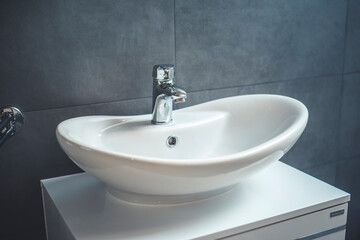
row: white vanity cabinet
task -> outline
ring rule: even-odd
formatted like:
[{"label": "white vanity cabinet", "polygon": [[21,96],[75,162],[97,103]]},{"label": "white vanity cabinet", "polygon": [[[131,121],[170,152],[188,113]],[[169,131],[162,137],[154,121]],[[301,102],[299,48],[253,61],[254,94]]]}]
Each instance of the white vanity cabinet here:
[{"label": "white vanity cabinet", "polygon": [[154,240],[197,239],[252,240],[309,240],[313,239],[340,240],[345,239],[347,204],[350,199],[349,194],[308,175],[281,162],[277,162],[262,172],[242,182],[230,192],[208,200],[184,204],[160,206],[140,205],[126,203],[115,199],[107,193],[102,182],[85,173],[43,180],[41,182],[42,187],[47,234],[49,240],[65,239],[81,240],[150,239]]},{"label": "white vanity cabinet", "polygon": [[246,232],[237,234],[229,237],[224,238],[224,240],[240,240],[244,239],[248,240],[271,239],[285,239],[308,240],[314,239],[331,240],[338,240],[345,239],[346,219],[347,204],[342,204],[337,206],[290,219]]}]

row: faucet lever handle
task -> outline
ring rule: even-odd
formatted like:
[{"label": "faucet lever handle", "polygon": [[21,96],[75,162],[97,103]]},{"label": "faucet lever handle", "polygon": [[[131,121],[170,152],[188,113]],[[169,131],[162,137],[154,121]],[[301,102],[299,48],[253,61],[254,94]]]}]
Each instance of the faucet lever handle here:
[{"label": "faucet lever handle", "polygon": [[153,74],[152,72],[153,79],[162,82],[172,82],[175,78],[175,69],[174,65],[168,64],[158,64],[160,65],[155,65],[153,68]]}]

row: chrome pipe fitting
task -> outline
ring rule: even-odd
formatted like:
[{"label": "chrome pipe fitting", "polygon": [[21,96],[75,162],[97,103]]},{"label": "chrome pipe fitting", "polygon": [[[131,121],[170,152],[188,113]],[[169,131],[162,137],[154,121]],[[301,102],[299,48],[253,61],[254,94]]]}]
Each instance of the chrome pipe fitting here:
[{"label": "chrome pipe fitting", "polygon": [[8,139],[12,136],[19,132],[22,128],[24,124],[24,117],[20,110],[18,108],[14,107],[4,107],[0,108],[0,146]]}]

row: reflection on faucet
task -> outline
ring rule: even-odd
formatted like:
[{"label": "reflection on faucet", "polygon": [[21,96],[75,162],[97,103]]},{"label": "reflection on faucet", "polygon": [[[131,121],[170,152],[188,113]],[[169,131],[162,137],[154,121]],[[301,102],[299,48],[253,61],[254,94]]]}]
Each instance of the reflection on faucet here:
[{"label": "reflection on faucet", "polygon": [[24,117],[22,114],[20,110],[14,107],[3,107],[1,108],[0,109],[0,146],[10,137],[14,135],[18,132],[20,131],[23,126],[24,122]]},{"label": "reflection on faucet", "polygon": [[152,124],[165,124],[170,123],[172,120],[173,100],[176,104],[179,103],[184,102],[187,96],[186,91],[178,87],[174,84],[175,76],[175,69],[173,65],[167,64],[160,65],[155,65],[153,68],[153,103]]}]

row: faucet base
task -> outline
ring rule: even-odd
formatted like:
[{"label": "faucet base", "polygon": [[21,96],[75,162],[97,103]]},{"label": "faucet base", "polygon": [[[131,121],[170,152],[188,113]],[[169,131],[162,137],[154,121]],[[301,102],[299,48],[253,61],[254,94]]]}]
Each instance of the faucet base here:
[{"label": "faucet base", "polygon": [[171,122],[172,122],[172,112],[173,104],[172,99],[171,97],[166,95],[167,94],[161,94],[157,96],[152,116],[152,121],[150,121],[154,124],[167,124]]},{"label": "faucet base", "polygon": [[166,122],[159,122],[155,120],[151,120],[151,123],[157,125],[165,125],[170,124],[174,121],[172,119]]}]

